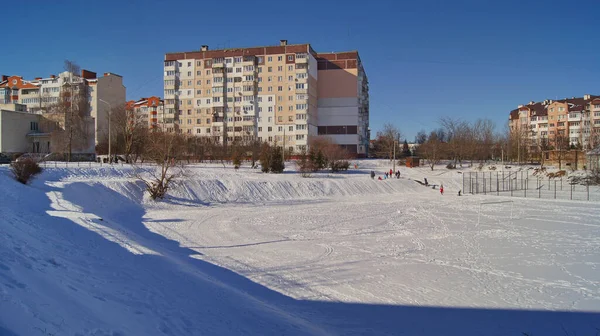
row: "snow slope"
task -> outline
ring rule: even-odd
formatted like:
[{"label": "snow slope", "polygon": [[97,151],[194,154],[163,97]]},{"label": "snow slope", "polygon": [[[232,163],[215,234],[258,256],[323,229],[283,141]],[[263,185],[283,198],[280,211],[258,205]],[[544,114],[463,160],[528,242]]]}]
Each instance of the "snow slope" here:
[{"label": "snow slope", "polygon": [[535,335],[594,334],[600,326],[600,212],[596,203],[539,201],[473,196],[466,197],[444,196],[413,181],[426,176],[434,184],[438,176],[449,189],[459,185],[459,179],[448,173],[403,169],[402,180],[372,181],[367,173],[381,163],[361,162],[362,170],[340,175],[318,174],[307,180],[294,174],[268,175],[247,168],[240,171],[210,166],[194,166],[168,200],[156,204],[143,197],[142,186],[132,178],[130,167],[49,168],[30,187],[17,184],[0,167],[0,335],[482,335]]}]

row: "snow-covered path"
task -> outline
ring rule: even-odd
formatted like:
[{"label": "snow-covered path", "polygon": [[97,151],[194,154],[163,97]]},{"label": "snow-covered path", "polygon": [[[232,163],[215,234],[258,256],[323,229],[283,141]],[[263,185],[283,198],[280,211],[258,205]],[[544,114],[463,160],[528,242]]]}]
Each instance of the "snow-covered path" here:
[{"label": "snow-covered path", "polygon": [[[594,334],[600,326],[600,212],[597,203],[513,199],[502,197],[440,195],[438,191],[421,186],[410,179],[373,181],[361,174],[303,179],[294,175],[268,175],[207,168],[195,170],[167,201],[155,205],[142,200],[140,185],[128,177],[127,169],[50,170],[30,187],[20,186],[0,171],[0,308],[0,335],[399,335],[543,335]],[[449,176],[443,181],[449,190],[461,183]]]}]

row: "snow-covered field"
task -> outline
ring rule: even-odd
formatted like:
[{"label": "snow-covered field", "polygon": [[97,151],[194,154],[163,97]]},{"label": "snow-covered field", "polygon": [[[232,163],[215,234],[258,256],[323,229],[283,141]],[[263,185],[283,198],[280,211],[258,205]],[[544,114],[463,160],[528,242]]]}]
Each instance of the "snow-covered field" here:
[{"label": "snow-covered field", "polygon": [[[595,335],[600,329],[600,205],[595,202],[542,200],[478,195],[457,196],[463,177],[455,170],[401,167],[402,179],[371,180],[368,174],[374,168],[380,174],[391,167],[384,161],[359,161],[359,168],[344,174],[316,174],[307,180],[290,171],[277,176],[245,168],[239,171],[217,165],[193,165],[166,201],[155,203],[144,198],[141,184],[133,179],[131,167],[93,167],[49,168],[28,187],[11,180],[6,167],[0,167],[0,335],[443,335]],[[416,183],[426,176],[431,184],[444,184],[446,195]]]}]

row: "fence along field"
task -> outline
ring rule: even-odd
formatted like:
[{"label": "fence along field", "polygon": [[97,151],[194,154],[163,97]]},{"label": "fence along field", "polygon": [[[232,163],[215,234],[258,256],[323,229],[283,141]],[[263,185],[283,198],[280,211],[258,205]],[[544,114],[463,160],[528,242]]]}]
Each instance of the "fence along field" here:
[{"label": "fence along field", "polygon": [[512,171],[463,172],[462,187],[463,193],[476,194],[486,194],[504,196],[549,199],[577,200],[584,201],[600,201],[600,191],[598,186],[591,185],[583,180],[577,181],[576,179],[568,178],[565,171],[561,171],[554,173],[545,173],[545,170],[538,168],[532,170],[527,169]]}]

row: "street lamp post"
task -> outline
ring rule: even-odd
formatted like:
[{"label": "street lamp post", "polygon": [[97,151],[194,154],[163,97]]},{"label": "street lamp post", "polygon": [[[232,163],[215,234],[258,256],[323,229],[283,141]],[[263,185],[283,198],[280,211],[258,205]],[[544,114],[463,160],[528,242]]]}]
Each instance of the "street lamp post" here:
[{"label": "street lamp post", "polygon": [[109,164],[112,164],[111,149],[111,112],[112,108],[110,103],[106,102],[105,100],[99,99],[100,102],[104,103],[109,106],[108,117],[108,132],[109,130],[108,139],[108,152]]},{"label": "street lamp post", "polygon": [[394,140],[393,145],[394,146],[393,149],[393,171],[395,174],[396,170],[395,168],[396,162],[396,140]]}]

